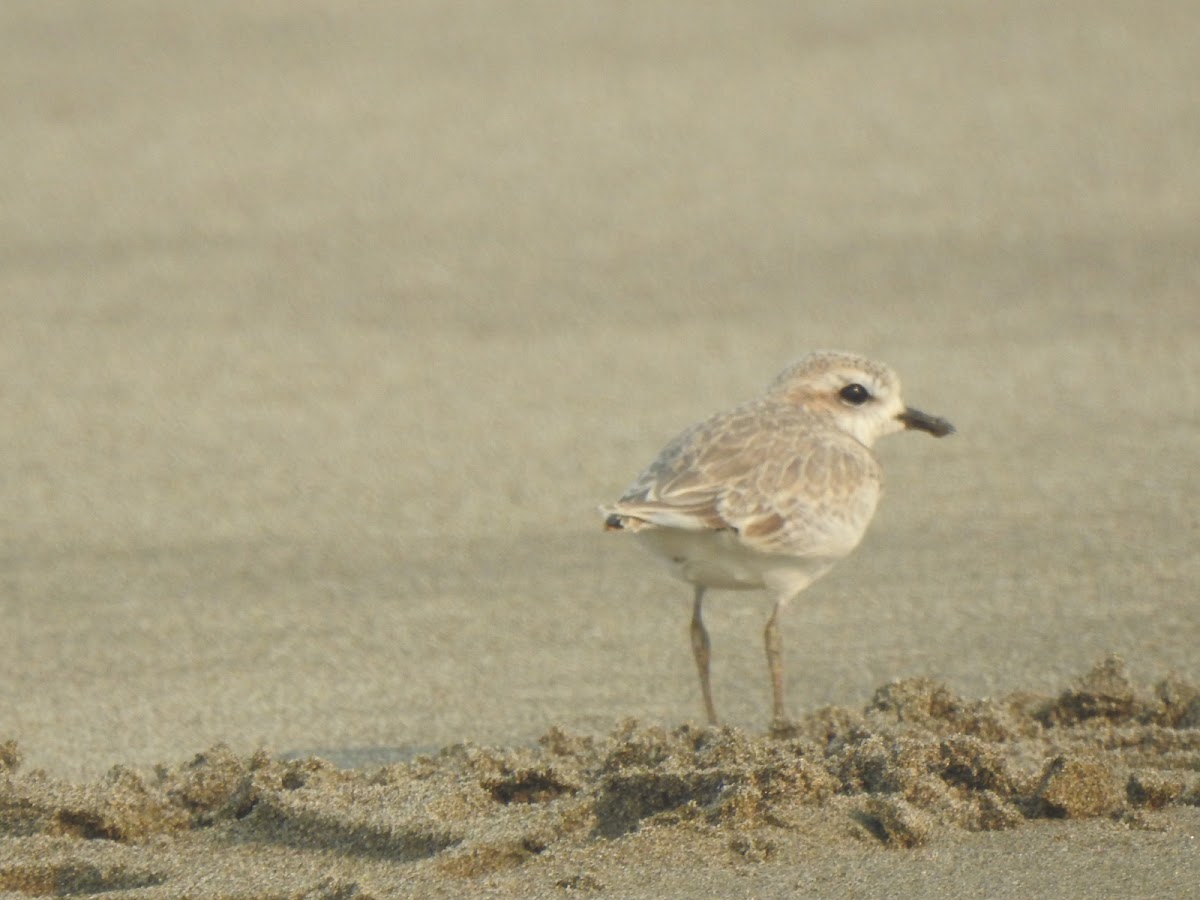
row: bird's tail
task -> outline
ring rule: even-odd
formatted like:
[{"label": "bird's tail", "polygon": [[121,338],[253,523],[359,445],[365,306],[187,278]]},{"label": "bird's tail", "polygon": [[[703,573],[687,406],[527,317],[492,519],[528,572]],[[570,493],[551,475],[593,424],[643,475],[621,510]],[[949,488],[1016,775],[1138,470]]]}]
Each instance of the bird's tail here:
[{"label": "bird's tail", "polygon": [[635,532],[650,525],[646,520],[620,511],[614,507],[600,507],[599,511],[604,520],[604,530],[609,531],[619,531],[626,530]]}]

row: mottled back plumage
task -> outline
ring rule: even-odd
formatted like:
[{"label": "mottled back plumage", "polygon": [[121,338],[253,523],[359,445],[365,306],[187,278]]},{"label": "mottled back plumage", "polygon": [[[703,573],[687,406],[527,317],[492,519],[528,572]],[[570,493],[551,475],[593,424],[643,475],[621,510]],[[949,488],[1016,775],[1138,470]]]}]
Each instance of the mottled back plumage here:
[{"label": "mottled back plumage", "polygon": [[805,410],[777,400],[755,400],[692,427],[671,442],[607,512],[625,518],[624,526],[635,532],[647,527],[682,528],[686,530],[731,529],[747,548],[761,553],[819,557],[842,556],[854,547],[873,514],[881,490],[881,470],[870,451],[849,435],[823,427],[821,421]]}]

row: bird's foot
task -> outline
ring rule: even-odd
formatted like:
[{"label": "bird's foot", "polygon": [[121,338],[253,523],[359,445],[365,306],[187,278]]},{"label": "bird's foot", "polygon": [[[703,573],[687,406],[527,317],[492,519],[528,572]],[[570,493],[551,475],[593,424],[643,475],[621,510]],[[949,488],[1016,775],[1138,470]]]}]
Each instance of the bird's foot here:
[{"label": "bird's foot", "polygon": [[786,717],[777,715],[773,719],[769,727],[769,733],[772,738],[780,740],[793,739],[800,736],[800,726],[796,721]]}]

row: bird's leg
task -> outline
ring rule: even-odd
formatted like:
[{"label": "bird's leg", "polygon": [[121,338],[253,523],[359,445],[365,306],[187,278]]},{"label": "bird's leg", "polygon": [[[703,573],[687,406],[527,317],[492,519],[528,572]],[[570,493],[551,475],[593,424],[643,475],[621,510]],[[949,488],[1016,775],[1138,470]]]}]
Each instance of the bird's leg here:
[{"label": "bird's leg", "polygon": [[693,613],[690,630],[692,648],[699,675],[701,688],[709,725],[717,725],[718,721],[712,697],[710,678],[710,640],[702,620],[702,602],[705,590],[703,586],[697,585],[695,589]]},{"label": "bird's leg", "polygon": [[783,699],[783,676],[782,639],[778,625],[778,618],[787,601],[781,599],[776,604],[764,631],[764,639],[772,690],[773,708],[773,727],[779,727],[786,724]]}]

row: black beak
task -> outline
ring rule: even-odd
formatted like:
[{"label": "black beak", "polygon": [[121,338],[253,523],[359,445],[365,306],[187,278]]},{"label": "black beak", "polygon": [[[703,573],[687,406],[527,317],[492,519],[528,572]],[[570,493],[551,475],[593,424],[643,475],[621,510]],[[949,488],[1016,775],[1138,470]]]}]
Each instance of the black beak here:
[{"label": "black beak", "polygon": [[906,410],[896,417],[905,425],[906,429],[916,429],[925,431],[936,437],[942,437],[954,433],[956,428],[946,419],[929,415],[913,408],[906,408]]}]

